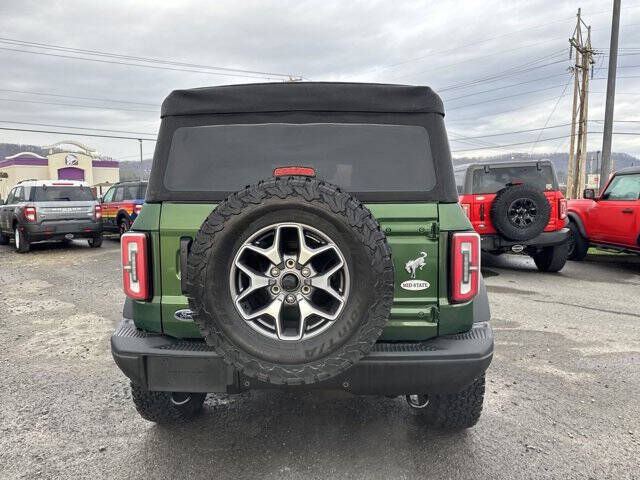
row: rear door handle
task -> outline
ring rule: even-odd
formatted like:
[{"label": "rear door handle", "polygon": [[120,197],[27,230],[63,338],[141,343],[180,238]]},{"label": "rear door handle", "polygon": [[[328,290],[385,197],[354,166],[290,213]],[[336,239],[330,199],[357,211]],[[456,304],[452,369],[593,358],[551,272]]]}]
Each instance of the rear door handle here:
[{"label": "rear door handle", "polygon": [[630,208],[627,208],[622,210],[622,213],[628,213],[626,214],[633,213],[634,210]]}]

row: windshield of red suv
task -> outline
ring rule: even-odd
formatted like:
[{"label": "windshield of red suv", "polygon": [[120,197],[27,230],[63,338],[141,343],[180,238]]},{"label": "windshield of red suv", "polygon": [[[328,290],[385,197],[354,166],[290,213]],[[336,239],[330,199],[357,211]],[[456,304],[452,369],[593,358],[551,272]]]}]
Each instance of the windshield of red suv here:
[{"label": "windshield of red suv", "polygon": [[487,170],[480,168],[473,171],[472,186],[472,194],[486,194],[495,193],[504,188],[510,183],[521,183],[529,185],[543,191],[549,191],[558,190],[557,182],[551,165],[542,165],[539,170],[537,165],[527,165],[525,166],[510,166],[500,167],[492,166]]}]

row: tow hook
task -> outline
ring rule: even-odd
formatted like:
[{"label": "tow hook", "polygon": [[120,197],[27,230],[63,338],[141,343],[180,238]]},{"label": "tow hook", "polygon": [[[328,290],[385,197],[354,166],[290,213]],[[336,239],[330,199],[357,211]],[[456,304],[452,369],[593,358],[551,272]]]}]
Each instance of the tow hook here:
[{"label": "tow hook", "polygon": [[177,406],[183,405],[188,403],[191,399],[191,395],[187,393],[177,392],[173,392],[175,393],[172,393],[170,398],[172,403]]},{"label": "tow hook", "polygon": [[429,403],[429,396],[422,394],[414,394],[410,395],[406,395],[406,400],[410,407],[417,409],[421,409],[426,407]]}]

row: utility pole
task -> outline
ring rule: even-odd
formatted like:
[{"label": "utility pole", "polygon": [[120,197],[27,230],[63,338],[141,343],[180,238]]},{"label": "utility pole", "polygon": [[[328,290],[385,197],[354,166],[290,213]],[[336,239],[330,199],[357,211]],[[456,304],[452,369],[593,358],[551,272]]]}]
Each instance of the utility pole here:
[{"label": "utility pole", "polygon": [[[578,9],[576,26],[572,37],[569,41],[571,47],[570,56],[575,52],[575,64],[572,68],[574,76],[574,94],[573,98],[571,135],[567,187],[567,197],[571,199],[581,198],[586,178],[586,159],[588,112],[588,96],[589,74],[594,63],[593,58],[594,52],[591,46],[591,28],[585,24],[581,17],[581,10]],[[587,30],[586,40],[583,35],[583,25]],[[576,135],[576,116],[577,120],[577,138]]]},{"label": "utility pole", "polygon": [[141,182],[144,180],[143,175],[144,177],[143,160],[143,156],[142,139],[138,139],[139,143],[140,159],[140,180]]},{"label": "utility pole", "polygon": [[612,170],[611,152],[615,94],[617,63],[618,43],[621,0],[614,0],[609,54],[608,77],[606,97],[605,116],[602,153],[602,160],[600,174],[600,191],[603,190]]}]

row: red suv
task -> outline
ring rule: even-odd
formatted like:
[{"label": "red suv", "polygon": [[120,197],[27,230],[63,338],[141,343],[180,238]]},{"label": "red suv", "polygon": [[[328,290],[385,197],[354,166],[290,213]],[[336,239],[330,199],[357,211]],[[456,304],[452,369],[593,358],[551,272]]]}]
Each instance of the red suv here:
[{"label": "red suv", "polygon": [[631,167],[619,171],[612,176],[600,197],[596,198],[594,189],[585,189],[584,194],[584,199],[570,200],[568,205],[570,222],[569,253],[569,258],[573,260],[581,260],[585,257],[590,246],[625,252],[640,253],[640,167]]},{"label": "red suv", "polygon": [[549,160],[491,164],[465,164],[454,168],[460,204],[477,232],[481,235],[482,250],[498,255],[510,251],[516,253],[525,252],[533,258],[538,269],[547,272],[556,272],[562,269],[567,260],[568,250],[567,244],[568,230],[565,226],[567,214],[567,203],[559,189],[553,164]]}]

